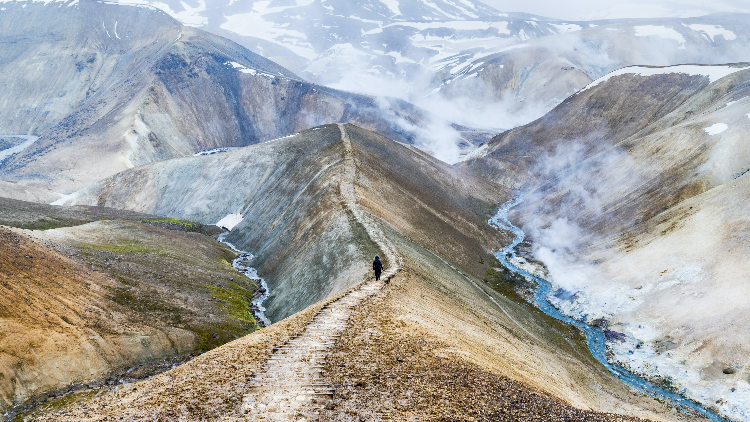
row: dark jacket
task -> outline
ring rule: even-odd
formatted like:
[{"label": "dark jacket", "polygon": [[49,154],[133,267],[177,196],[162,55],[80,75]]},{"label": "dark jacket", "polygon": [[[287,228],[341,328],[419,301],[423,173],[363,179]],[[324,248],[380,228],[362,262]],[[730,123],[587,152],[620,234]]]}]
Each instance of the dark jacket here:
[{"label": "dark jacket", "polygon": [[376,272],[381,272],[383,267],[381,262],[379,259],[375,259],[373,263],[373,270]]}]

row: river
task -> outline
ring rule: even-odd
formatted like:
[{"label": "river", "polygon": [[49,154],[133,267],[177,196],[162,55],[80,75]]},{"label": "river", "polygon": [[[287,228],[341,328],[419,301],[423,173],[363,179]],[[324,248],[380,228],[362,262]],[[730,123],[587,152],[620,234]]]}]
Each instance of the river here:
[{"label": "river", "polygon": [[225,240],[226,236],[231,232],[227,231],[219,235],[217,240],[226,245],[239,254],[232,262],[233,267],[250,279],[257,283],[258,289],[254,295],[250,305],[254,316],[261,326],[264,327],[271,325],[271,321],[265,315],[266,310],[262,304],[268,297],[270,293],[268,286],[265,280],[258,276],[256,269],[250,265],[254,257],[252,253],[240,250],[230,243]]},{"label": "river", "polygon": [[539,286],[534,296],[534,302],[544,313],[568,324],[575,326],[585,333],[588,347],[593,357],[603,365],[616,377],[629,386],[652,397],[671,403],[680,410],[689,414],[698,414],[715,422],[728,421],[714,412],[695,402],[639,377],[622,367],[608,362],[605,356],[606,348],[604,331],[598,327],[594,327],[564,315],[546,299],[552,290],[552,284],[546,280],[535,276],[515,266],[508,261],[507,256],[513,256],[517,245],[524,241],[525,233],[507,219],[509,210],[523,201],[523,194],[518,194],[516,198],[501,206],[495,215],[489,220],[489,224],[497,229],[511,231],[515,235],[514,241],[495,254],[497,258],[507,269],[528,279],[535,281]]}]

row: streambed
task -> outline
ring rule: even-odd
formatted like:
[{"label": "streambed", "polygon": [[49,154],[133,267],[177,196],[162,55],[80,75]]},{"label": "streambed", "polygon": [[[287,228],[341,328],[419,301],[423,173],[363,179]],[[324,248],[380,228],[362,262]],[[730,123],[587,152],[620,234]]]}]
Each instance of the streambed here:
[{"label": "streambed", "polygon": [[254,316],[259,323],[264,327],[271,325],[271,321],[266,317],[265,313],[266,309],[261,304],[269,297],[270,293],[268,286],[264,279],[258,276],[256,269],[250,265],[254,257],[252,253],[240,250],[230,243],[225,240],[226,236],[231,232],[227,231],[218,236],[218,241],[226,245],[239,254],[232,262],[233,267],[258,284],[258,289],[254,295],[250,305]]},{"label": "streambed", "polygon": [[538,287],[532,301],[546,314],[565,323],[575,326],[585,333],[587,345],[594,358],[607,368],[613,375],[629,386],[654,398],[671,403],[678,409],[689,414],[698,414],[715,422],[727,421],[714,412],[693,401],[639,377],[622,367],[608,362],[605,356],[606,348],[605,332],[600,328],[591,326],[585,323],[564,315],[547,300],[553,286],[550,282],[514,265],[509,261],[508,256],[512,257],[516,254],[515,249],[524,239],[525,235],[523,231],[508,220],[508,214],[509,210],[523,201],[523,195],[519,194],[516,198],[502,205],[495,215],[489,220],[489,224],[497,229],[511,231],[514,235],[514,241],[494,254],[500,263],[509,270],[537,283]]}]

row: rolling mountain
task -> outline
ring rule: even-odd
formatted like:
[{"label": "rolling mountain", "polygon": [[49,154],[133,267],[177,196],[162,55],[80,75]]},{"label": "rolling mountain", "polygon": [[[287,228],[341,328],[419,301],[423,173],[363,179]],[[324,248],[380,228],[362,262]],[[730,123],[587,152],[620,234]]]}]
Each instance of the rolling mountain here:
[{"label": "rolling mountain", "polygon": [[0,130],[10,138],[35,134],[39,139],[23,144],[25,148],[4,159],[0,171],[5,181],[67,194],[115,173],[145,163],[216,148],[242,146],[275,139],[319,124],[351,121],[406,143],[425,145],[423,131],[431,115],[405,102],[355,95],[307,83],[289,71],[225,39],[184,26],[160,11],[86,1],[38,3],[7,2],[0,13],[0,38],[7,43],[0,58],[1,84],[8,88],[0,91]]},{"label": "rolling mountain", "polygon": [[671,65],[687,63],[720,64],[750,60],[745,47],[749,35],[744,24],[748,17],[742,14],[721,14],[692,18],[615,19],[608,20],[568,21],[518,13],[503,13],[476,1],[378,1],[350,2],[300,0],[289,2],[234,2],[210,1],[193,4],[173,2],[138,3],[162,9],[184,23],[230,38],[257,53],[280,63],[307,79],[330,87],[375,95],[390,95],[410,101],[456,123],[487,130],[505,130],[534,120],[589,83],[613,70],[632,65]]},{"label": "rolling mountain", "polygon": [[[673,420],[679,417],[656,401],[630,391],[585,351],[585,340],[577,330],[555,321],[508,292],[510,299],[494,291],[514,282],[491,268],[491,252],[505,235],[486,224],[497,197],[509,197],[507,189],[468,175],[418,150],[352,125],[337,124],[313,128],[292,137],[206,156],[177,158],[141,166],[103,180],[68,197],[69,203],[110,205],[128,209],[157,210],[171,216],[188,216],[209,223],[233,214],[242,216],[225,239],[256,254],[255,264],[272,290],[267,306],[274,325],[221,347],[152,379],[106,390],[67,407],[41,409],[29,419],[52,420],[63,418],[111,419],[256,420],[264,417],[287,421],[300,414],[323,419],[346,417],[410,419],[415,418],[551,418],[557,420],[636,420],[616,413]],[[373,254],[383,256],[390,282],[377,285],[369,274]],[[353,303],[352,295],[372,292],[366,302]],[[334,329],[336,338],[328,346],[321,336]],[[301,356],[287,367],[283,365],[297,353]]]},{"label": "rolling mountain", "polygon": [[525,200],[513,213],[533,241],[533,255],[525,257],[543,263],[558,290],[553,299],[560,310],[592,324],[601,323],[624,335],[609,345],[613,359],[649,378],[657,379],[735,420],[746,420],[749,414],[744,319],[747,309],[743,300],[747,272],[743,257],[748,237],[744,209],[750,156],[744,141],[749,131],[750,64],[716,66],[627,67],[597,80],[533,123],[498,135],[478,150],[476,156],[460,166],[523,190]]},{"label": "rolling mountain", "polygon": [[220,229],[150,215],[98,207],[58,207],[0,198],[0,249],[0,285],[4,291],[0,298],[0,408],[4,421],[22,410],[14,406],[41,404],[67,394],[116,385],[122,380],[145,378],[259,328],[254,318],[248,315],[247,306],[256,288],[255,283],[244,278],[228,264],[237,254],[211,237]]},{"label": "rolling mountain", "polygon": [[[345,147],[339,126],[329,125],[304,131],[295,136],[218,154],[157,162],[117,174],[69,196],[60,204],[95,205],[153,213],[213,224],[230,214],[240,214],[243,220],[233,228],[227,240],[239,248],[254,252],[256,268],[268,279],[271,292],[266,308],[273,321],[282,319],[359,281],[369,269],[365,263],[378,252],[374,245],[369,245],[360,226],[352,224],[340,196],[340,185],[345,169]],[[479,179],[466,179],[446,165],[416,150],[353,126],[346,129],[352,140],[358,180],[355,190],[363,205],[381,219],[389,222],[420,243],[430,245],[468,267],[476,267],[476,257],[488,253],[497,234],[479,217],[501,192],[498,188]],[[487,241],[481,249],[465,249],[460,247],[479,234]],[[441,241],[426,236],[432,226],[439,227]],[[425,214],[439,214],[425,222],[421,216]],[[452,245],[448,238],[467,240]],[[364,249],[351,248],[352,243]]]}]

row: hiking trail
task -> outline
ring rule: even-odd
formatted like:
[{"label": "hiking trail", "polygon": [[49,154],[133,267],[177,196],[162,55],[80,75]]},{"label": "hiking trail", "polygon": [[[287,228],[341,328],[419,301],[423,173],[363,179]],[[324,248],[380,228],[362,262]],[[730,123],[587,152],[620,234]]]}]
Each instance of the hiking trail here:
[{"label": "hiking trail", "polygon": [[321,371],[328,351],[346,327],[353,310],[366,299],[379,291],[401,268],[403,261],[393,245],[367,214],[358,207],[355,189],[356,168],[352,144],[343,124],[338,124],[344,148],[344,169],[340,185],[341,196],[346,208],[384,253],[388,264],[379,281],[370,278],[341,297],[326,304],[313,318],[301,333],[284,344],[275,348],[260,372],[255,373],[250,383],[250,391],[244,396],[239,415],[223,418],[224,421],[297,421],[317,419],[319,411],[329,403],[334,393],[333,388],[325,382]]}]

